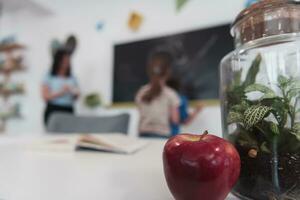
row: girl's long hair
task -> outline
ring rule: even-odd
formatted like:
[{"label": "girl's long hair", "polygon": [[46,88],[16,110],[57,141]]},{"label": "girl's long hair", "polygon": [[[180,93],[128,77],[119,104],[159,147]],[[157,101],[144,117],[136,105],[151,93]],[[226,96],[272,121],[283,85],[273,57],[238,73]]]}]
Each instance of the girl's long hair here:
[{"label": "girl's long hair", "polygon": [[[54,55],[53,60],[52,66],[50,74],[52,75],[50,76],[57,76],[61,67],[61,66],[64,56],[69,56],[70,54],[70,52],[64,49],[60,49],[56,51]],[[71,67],[72,66],[69,66],[67,71],[65,75],[67,77],[68,77],[72,76]]]},{"label": "girl's long hair", "polygon": [[162,87],[161,82],[166,80],[168,77],[170,73],[170,69],[172,60],[172,58],[170,54],[166,52],[157,52],[152,55],[149,62],[148,67],[148,74],[150,81],[150,87],[146,92],[142,98],[142,101],[149,103],[160,95],[162,91]]}]

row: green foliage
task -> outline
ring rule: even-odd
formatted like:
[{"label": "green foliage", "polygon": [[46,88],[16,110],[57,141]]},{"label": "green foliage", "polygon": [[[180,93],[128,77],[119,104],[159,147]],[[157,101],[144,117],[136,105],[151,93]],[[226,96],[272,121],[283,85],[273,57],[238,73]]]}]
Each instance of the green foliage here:
[{"label": "green foliage", "polygon": [[267,146],[267,142],[263,142],[260,147],[260,149],[262,152],[270,154],[271,152],[271,151]]},{"label": "green foliage", "polygon": [[100,94],[95,93],[94,93],[87,95],[84,100],[86,106],[90,108],[95,108],[100,106],[101,104],[101,99],[99,95]]},{"label": "green foliage", "polygon": [[183,8],[183,6],[189,1],[187,0],[176,0],[176,10],[179,11]]},{"label": "green foliage", "polygon": [[276,123],[270,122],[270,129],[272,132],[273,133],[277,135],[281,134],[280,133],[280,131],[278,125]]},{"label": "green foliage", "polygon": [[296,136],[296,137],[300,142],[300,123],[295,123],[292,129],[291,133]]},{"label": "green foliage", "polygon": [[250,106],[247,101],[243,100],[240,104],[234,105],[231,107],[231,111],[237,112],[240,113],[244,113],[249,107]]},{"label": "green foliage", "polygon": [[254,105],[247,109],[244,114],[244,120],[245,128],[248,129],[252,128],[254,126],[258,123],[262,121],[270,112],[273,109],[271,108],[266,106]]},{"label": "green foliage", "polygon": [[258,54],[252,64],[248,72],[245,80],[243,84],[244,88],[255,83],[257,74],[258,74],[260,66],[262,60],[262,56],[259,54]]},{"label": "green foliage", "polygon": [[265,86],[261,84],[252,84],[245,88],[245,91],[246,93],[253,92],[257,91],[262,93],[264,94],[260,99],[260,100],[267,99],[271,99],[276,97],[276,95],[274,91],[266,86]]},{"label": "green foliage", "polygon": [[[280,147],[283,149],[292,151],[300,149],[300,122],[296,122],[296,114],[300,113],[300,109],[296,109],[298,100],[300,97],[300,81],[292,77],[288,77],[281,75],[278,76],[277,81],[278,90],[273,89],[266,85],[256,83],[256,77],[259,72],[262,60],[262,56],[258,54],[252,63],[247,73],[244,81],[241,80],[242,71],[240,70],[235,73],[232,84],[226,92],[228,105],[228,113],[227,124],[237,124],[237,129],[231,137],[231,141],[237,142],[240,146],[248,148],[255,148],[263,152],[267,153],[271,152],[270,148],[275,140],[275,138],[279,138],[278,142]],[[252,92],[258,92],[262,94],[261,98],[254,100],[248,100],[247,95]],[[274,92],[279,90],[280,91],[279,96]]]},{"label": "green foliage", "polygon": [[279,75],[278,77],[278,81],[279,87],[282,87],[280,88],[284,89],[290,84],[290,80],[284,76],[283,75]]},{"label": "green foliage", "polygon": [[230,112],[229,113],[228,118],[228,122],[229,124],[234,123],[239,123],[243,122],[243,116],[242,114],[237,112],[232,111]]}]

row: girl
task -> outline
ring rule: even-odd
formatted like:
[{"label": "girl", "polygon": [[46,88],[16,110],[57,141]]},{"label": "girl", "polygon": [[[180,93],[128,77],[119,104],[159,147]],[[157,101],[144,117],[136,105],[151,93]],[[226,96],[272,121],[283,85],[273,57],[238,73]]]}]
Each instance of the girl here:
[{"label": "girl", "polygon": [[46,109],[44,115],[44,121],[46,125],[50,117],[53,113],[58,112],[74,113],[74,105],[75,101],[79,95],[79,91],[76,79],[72,75],[70,64],[70,55],[68,51],[61,49],[62,50],[57,50],[55,54],[51,71],[46,77],[42,85],[42,96],[46,103]]},{"label": "girl", "polygon": [[172,89],[166,86],[166,81],[170,75],[171,55],[165,52],[158,52],[153,55],[150,60],[148,67],[148,74],[150,81],[147,85],[143,86],[138,92],[136,96],[136,103],[138,107],[140,114],[139,131],[141,136],[148,137],[167,137],[171,135],[171,132],[169,124],[171,120],[172,123],[179,123],[179,112],[178,114],[179,99],[175,91]]},{"label": "girl", "polygon": [[172,135],[176,135],[180,133],[180,126],[183,125],[188,125],[192,123],[195,119],[200,111],[202,110],[203,106],[200,102],[192,112],[189,112],[189,101],[187,97],[182,93],[182,88],[180,79],[177,77],[171,77],[167,82],[167,84],[168,86],[176,91],[178,96],[180,100],[179,111],[179,123],[172,123],[171,121],[170,126]]}]

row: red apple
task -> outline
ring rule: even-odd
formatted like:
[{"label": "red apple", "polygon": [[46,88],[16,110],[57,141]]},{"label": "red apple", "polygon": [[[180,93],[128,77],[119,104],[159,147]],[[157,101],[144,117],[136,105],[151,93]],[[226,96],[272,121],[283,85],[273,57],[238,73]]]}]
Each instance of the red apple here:
[{"label": "red apple", "polygon": [[164,171],[167,183],[170,190],[176,200],[224,200],[227,196],[238,179],[240,172],[240,158],[238,153],[232,144],[223,139],[205,132],[203,135],[183,134],[178,135],[169,139],[164,148],[163,157]]}]

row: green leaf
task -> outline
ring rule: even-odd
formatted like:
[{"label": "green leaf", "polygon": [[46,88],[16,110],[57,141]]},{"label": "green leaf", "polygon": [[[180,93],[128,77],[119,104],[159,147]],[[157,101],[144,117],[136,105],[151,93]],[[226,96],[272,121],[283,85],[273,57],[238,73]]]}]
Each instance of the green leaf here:
[{"label": "green leaf", "polygon": [[252,64],[248,72],[245,80],[243,84],[244,87],[246,87],[255,83],[256,77],[259,71],[260,66],[262,59],[262,58],[261,54],[258,54],[255,59],[252,63]]},{"label": "green leaf", "polygon": [[262,105],[267,106],[272,108],[272,111],[271,111],[274,115],[280,127],[283,127],[285,124],[287,119],[288,109],[287,107],[286,109],[286,105],[283,98],[277,96],[271,99],[265,99],[260,102]]},{"label": "green leaf", "polygon": [[183,6],[189,1],[187,0],[176,0],[176,10],[179,11],[183,8]]},{"label": "green leaf", "polygon": [[271,99],[276,97],[275,92],[274,94],[272,93],[266,93],[268,94],[264,94],[260,99],[261,100],[267,99]]},{"label": "green leaf", "polygon": [[259,92],[264,93],[264,94],[261,98],[260,100],[264,99],[268,99],[276,97],[276,95],[274,91],[266,86],[265,86],[261,84],[253,84],[246,87],[245,91],[246,93],[258,91]]},{"label": "green leaf", "polygon": [[279,135],[280,133],[280,131],[278,125],[272,122],[270,122],[270,129],[272,132],[273,133],[276,135]]},{"label": "green leaf", "polygon": [[248,134],[250,133],[244,130],[240,129],[240,133],[236,136],[239,138],[236,138],[237,143],[242,146],[246,148],[253,148],[258,149],[258,144],[256,139],[254,135],[252,134]]},{"label": "green leaf", "polygon": [[255,125],[261,121],[269,114],[272,109],[273,108],[271,108],[267,106],[263,106],[255,105],[256,106],[252,106],[245,111],[244,116],[244,120],[245,128],[248,129],[252,128]]},{"label": "green leaf", "polygon": [[243,115],[237,112],[231,112],[233,111],[229,112],[228,118],[228,122],[229,124],[234,123],[244,122],[243,121]]},{"label": "green leaf", "polygon": [[295,123],[291,131],[292,134],[296,136],[299,141],[300,141],[300,123]]},{"label": "green leaf", "polygon": [[235,86],[225,93],[227,94],[227,98],[230,106],[237,105],[235,104],[240,104],[241,101],[243,101],[243,99],[246,99],[245,92],[244,93],[244,88],[241,86]]},{"label": "green leaf", "polygon": [[231,111],[242,113],[246,112],[245,111],[249,106],[249,105],[246,101],[242,100],[240,104],[235,105],[231,107]]},{"label": "green leaf", "polygon": [[267,142],[263,142],[260,147],[260,150],[265,153],[271,153],[271,152],[267,146]]},{"label": "green leaf", "polygon": [[296,78],[291,78],[290,81],[291,79],[291,84],[290,82],[291,88],[300,88],[300,80],[294,79]]},{"label": "green leaf", "polygon": [[290,101],[293,97],[296,97],[300,95],[300,88],[294,88],[292,89],[287,92],[287,96]]},{"label": "green leaf", "polygon": [[285,88],[290,84],[291,80],[286,77],[282,75],[279,75],[278,78],[279,87],[281,88]]},{"label": "green leaf", "polygon": [[232,82],[236,85],[240,85],[241,83],[242,69],[235,71],[233,75],[233,79],[234,81]]},{"label": "green leaf", "polygon": [[265,153],[271,153],[271,151],[267,146],[267,142],[263,142],[260,146],[260,150]]},{"label": "green leaf", "polygon": [[291,79],[291,82],[289,84],[289,90],[287,92],[288,99],[290,100],[294,97],[298,97],[300,94],[300,82],[299,80]]}]

